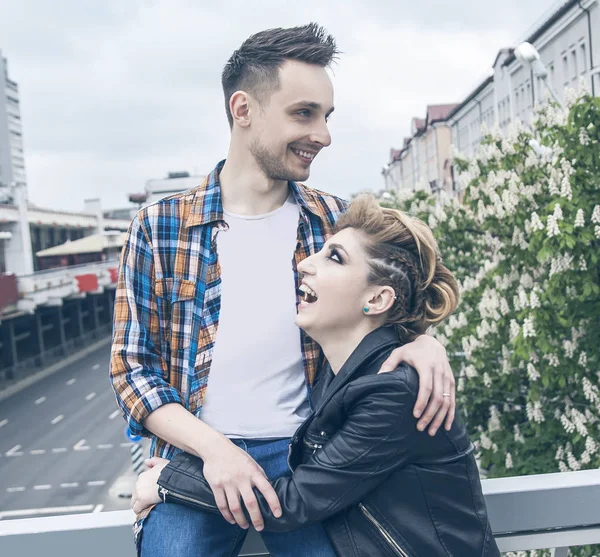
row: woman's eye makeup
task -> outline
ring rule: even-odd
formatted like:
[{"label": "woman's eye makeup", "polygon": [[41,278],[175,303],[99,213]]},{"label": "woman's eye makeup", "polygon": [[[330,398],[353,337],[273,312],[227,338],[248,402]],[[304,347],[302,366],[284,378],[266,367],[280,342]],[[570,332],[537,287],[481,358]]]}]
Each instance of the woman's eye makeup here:
[{"label": "woman's eye makeup", "polygon": [[342,259],[338,251],[334,248],[330,250],[330,252],[328,258],[329,259],[336,262],[341,264],[342,263]]}]

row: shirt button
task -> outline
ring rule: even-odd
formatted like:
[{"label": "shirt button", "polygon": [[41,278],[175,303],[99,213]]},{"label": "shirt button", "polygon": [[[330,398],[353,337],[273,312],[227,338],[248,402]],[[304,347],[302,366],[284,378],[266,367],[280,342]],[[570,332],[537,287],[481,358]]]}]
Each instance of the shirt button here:
[{"label": "shirt button", "polygon": [[326,436],[327,435],[325,431],[321,431],[321,436]]}]

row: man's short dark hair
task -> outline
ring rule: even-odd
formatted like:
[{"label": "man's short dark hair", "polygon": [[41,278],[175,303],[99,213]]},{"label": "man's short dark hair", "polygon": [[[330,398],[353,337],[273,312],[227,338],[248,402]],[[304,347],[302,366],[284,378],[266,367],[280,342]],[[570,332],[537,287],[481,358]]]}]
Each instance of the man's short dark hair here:
[{"label": "man's short dark hair", "polygon": [[233,127],[233,120],[229,105],[230,98],[235,91],[244,90],[251,94],[261,103],[265,101],[271,93],[279,87],[279,69],[284,60],[294,60],[325,67],[329,66],[339,53],[333,36],[327,33],[325,29],[314,22],[306,25],[292,28],[278,28],[262,31],[251,36],[232,55],[222,71],[222,83],[225,99],[226,111],[230,126]]}]

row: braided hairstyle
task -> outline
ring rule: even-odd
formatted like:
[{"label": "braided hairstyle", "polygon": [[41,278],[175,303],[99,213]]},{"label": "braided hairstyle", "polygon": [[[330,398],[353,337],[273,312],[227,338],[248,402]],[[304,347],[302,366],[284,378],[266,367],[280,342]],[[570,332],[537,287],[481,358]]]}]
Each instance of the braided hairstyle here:
[{"label": "braided hairstyle", "polygon": [[336,232],[349,228],[360,231],[365,239],[363,246],[368,256],[370,271],[368,284],[393,287],[397,297],[388,312],[386,325],[395,325],[401,342],[410,342],[419,335],[425,333],[430,326],[441,322],[456,309],[459,299],[458,285],[454,276],[442,263],[437,244],[430,229],[421,221],[398,210],[381,207],[372,195],[362,194],[353,200],[347,211],[339,220],[336,226]]}]

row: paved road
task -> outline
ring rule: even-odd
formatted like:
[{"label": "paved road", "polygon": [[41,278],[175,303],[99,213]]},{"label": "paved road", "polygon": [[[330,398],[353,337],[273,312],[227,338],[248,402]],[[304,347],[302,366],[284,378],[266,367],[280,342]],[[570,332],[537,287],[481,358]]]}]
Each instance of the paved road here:
[{"label": "paved road", "polygon": [[89,354],[20,392],[0,402],[0,520],[79,512],[108,511],[128,508],[129,500],[109,493],[117,478],[130,473],[130,445],[124,435],[125,423],[117,406],[108,378],[109,345],[105,344]]}]

